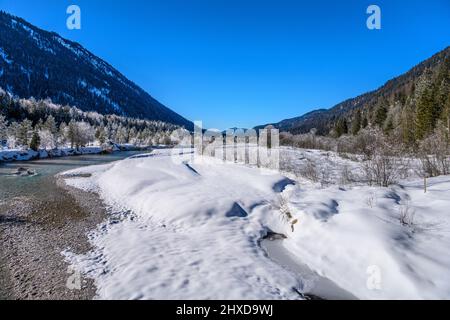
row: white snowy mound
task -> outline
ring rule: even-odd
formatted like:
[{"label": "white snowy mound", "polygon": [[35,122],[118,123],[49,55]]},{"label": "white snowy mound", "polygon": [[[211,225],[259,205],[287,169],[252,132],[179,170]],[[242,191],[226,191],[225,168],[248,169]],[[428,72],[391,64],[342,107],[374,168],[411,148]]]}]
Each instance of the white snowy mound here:
[{"label": "white snowy mound", "polygon": [[[450,298],[450,227],[449,223],[450,193],[450,177],[433,179],[428,194],[423,193],[421,181],[410,182],[403,188],[397,187],[389,189],[362,187],[344,189],[333,187],[321,189],[310,186],[304,189],[302,185],[291,186],[283,176],[236,164],[225,164],[214,159],[204,158],[199,162],[173,160],[165,150],[151,155],[124,160],[112,164],[73,170],[65,175],[91,173],[91,178],[67,178],[67,184],[91,191],[97,191],[105,202],[116,211],[133,213],[118,223],[105,223],[90,237],[96,251],[86,255],[65,254],[74,265],[95,279],[99,298],[108,299],[299,299],[299,292],[313,292],[314,281],[309,274],[294,273],[295,268],[281,266],[270,259],[260,245],[260,240],[268,228],[289,237],[280,245],[298,264],[304,264],[342,289],[361,299],[397,299]],[[406,210],[415,213],[414,223],[409,226],[401,225],[399,215]],[[297,220],[293,228],[285,216],[286,208],[280,209],[281,195],[291,216],[290,221]]]}]

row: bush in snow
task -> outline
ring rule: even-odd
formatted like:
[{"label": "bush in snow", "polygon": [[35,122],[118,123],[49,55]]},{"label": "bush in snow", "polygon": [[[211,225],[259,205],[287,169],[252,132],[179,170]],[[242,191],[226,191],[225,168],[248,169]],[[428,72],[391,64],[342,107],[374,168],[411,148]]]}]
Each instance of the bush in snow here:
[{"label": "bush in snow", "polygon": [[415,211],[412,207],[409,202],[408,202],[403,205],[400,206],[399,211],[399,215],[400,223],[405,226],[412,227],[413,227],[415,223],[414,218],[415,220]]},{"label": "bush in snow", "polygon": [[320,174],[316,164],[308,158],[307,161],[306,165],[302,166],[299,171],[300,176],[305,178],[314,182],[319,182],[319,178]]},{"label": "bush in snow", "polygon": [[369,185],[376,185],[384,187],[387,187],[397,182],[398,179],[406,175],[409,167],[409,163],[408,159],[404,158],[402,153],[396,146],[391,143],[385,135],[384,136],[380,130],[373,130],[371,133],[372,144],[367,149],[367,154],[368,159],[363,163],[363,169],[365,173],[365,179]]},{"label": "bush in snow", "polygon": [[447,130],[441,128],[436,130],[433,134],[426,138],[420,143],[419,158],[421,163],[420,174],[425,177],[433,177],[441,175],[446,175],[450,174],[450,149]]},{"label": "bush in snow", "polygon": [[337,151],[337,140],[333,138],[329,137],[321,136],[316,135],[316,131],[313,129],[310,133],[306,134],[293,135],[289,133],[283,132],[280,133],[280,145],[292,146],[297,148],[312,149],[317,149],[329,151]]},{"label": "bush in snow", "polygon": [[278,204],[275,205],[277,210],[280,212],[280,216],[282,221],[288,223],[290,226],[292,232],[296,231],[295,230],[294,228],[297,223],[298,223],[298,219],[294,219],[293,214],[292,216],[291,210],[289,206],[288,200],[287,200],[282,196],[280,196],[279,199]]},{"label": "bush in snow", "polygon": [[340,185],[344,185],[343,186],[355,181],[356,180],[351,171],[348,165],[343,165],[340,171],[340,182],[339,180]]}]

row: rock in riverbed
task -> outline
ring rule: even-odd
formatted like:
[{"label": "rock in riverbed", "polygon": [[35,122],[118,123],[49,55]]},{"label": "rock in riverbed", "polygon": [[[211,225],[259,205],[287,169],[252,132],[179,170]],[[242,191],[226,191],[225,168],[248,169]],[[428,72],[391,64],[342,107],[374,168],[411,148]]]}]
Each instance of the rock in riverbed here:
[{"label": "rock in riverbed", "polygon": [[32,176],[36,174],[36,172],[34,170],[23,167],[19,167],[18,169],[12,172],[13,175],[22,176]]}]

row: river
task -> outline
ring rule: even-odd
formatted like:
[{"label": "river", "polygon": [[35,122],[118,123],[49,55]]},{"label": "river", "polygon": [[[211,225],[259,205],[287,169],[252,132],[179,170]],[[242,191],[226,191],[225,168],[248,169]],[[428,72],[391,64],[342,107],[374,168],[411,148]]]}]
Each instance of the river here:
[{"label": "river", "polygon": [[[37,197],[41,199],[47,199],[51,201],[53,197],[52,191],[58,189],[54,182],[54,176],[61,172],[77,168],[87,166],[107,163],[124,159],[133,155],[146,153],[142,151],[126,151],[105,155],[83,155],[23,162],[8,162],[0,163],[0,202],[19,196]],[[22,177],[11,174],[20,168],[26,168],[35,172],[35,175]]]}]

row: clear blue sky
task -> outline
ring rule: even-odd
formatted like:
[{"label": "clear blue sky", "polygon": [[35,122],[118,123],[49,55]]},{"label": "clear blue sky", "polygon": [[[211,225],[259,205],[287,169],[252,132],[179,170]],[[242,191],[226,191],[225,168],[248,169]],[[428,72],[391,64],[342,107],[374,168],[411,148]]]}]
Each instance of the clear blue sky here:
[{"label": "clear blue sky", "polygon": [[[328,108],[343,100],[377,88],[389,79],[402,73],[450,44],[450,0],[409,1],[397,0],[347,0],[343,1],[255,0],[76,0],[0,0],[0,8],[25,19],[43,29],[54,31],[69,39],[76,41],[107,61],[167,106],[191,120],[202,120],[208,128],[247,127],[301,115],[315,108]],[[70,31],[66,29],[66,9],[69,4],[78,4],[82,11],[82,31]],[[371,31],[366,28],[366,8],[371,4],[378,4],[382,10],[382,31]]]}]

